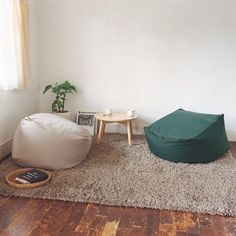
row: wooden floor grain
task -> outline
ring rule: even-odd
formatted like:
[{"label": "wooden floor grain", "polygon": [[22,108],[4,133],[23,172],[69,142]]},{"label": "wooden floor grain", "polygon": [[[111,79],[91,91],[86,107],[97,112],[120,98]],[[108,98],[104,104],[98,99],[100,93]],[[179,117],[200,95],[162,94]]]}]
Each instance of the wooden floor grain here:
[{"label": "wooden floor grain", "polygon": [[[9,236],[57,236],[61,235],[64,236],[77,235],[81,236],[85,235],[92,236],[141,236],[145,235],[168,236],[195,236],[199,235],[206,236],[236,236],[236,217],[226,217],[218,215],[211,215],[177,211],[131,208],[103,206],[104,205],[57,201],[25,198],[7,197],[0,196],[0,235]],[[231,143],[231,152],[236,157],[236,143]]]}]

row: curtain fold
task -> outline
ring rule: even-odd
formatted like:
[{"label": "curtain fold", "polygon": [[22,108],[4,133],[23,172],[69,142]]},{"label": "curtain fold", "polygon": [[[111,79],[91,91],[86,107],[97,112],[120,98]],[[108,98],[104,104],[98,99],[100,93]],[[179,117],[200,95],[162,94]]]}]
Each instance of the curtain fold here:
[{"label": "curtain fold", "polygon": [[4,90],[23,89],[28,81],[29,75],[29,36],[28,13],[28,4],[27,0],[0,0],[0,89]]}]

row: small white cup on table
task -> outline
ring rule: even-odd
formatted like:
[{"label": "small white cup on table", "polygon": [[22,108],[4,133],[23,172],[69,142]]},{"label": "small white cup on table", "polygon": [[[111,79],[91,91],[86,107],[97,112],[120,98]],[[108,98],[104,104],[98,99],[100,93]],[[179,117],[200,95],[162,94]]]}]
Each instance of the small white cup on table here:
[{"label": "small white cup on table", "polygon": [[105,116],[106,115],[111,115],[112,113],[112,108],[108,108],[104,109]]},{"label": "small white cup on table", "polygon": [[135,114],[135,110],[134,109],[131,109],[127,110],[127,116],[129,117],[133,117]]}]

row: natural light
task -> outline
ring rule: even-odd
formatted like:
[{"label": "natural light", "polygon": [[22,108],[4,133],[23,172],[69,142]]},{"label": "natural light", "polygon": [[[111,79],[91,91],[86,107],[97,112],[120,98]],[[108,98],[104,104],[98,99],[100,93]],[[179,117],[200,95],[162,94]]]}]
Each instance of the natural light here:
[{"label": "natural light", "polygon": [[27,62],[28,58],[27,41],[28,22],[27,21],[27,6],[25,1],[17,0],[0,0],[0,59],[0,90],[7,90],[20,89],[24,88],[26,78],[27,74]]}]

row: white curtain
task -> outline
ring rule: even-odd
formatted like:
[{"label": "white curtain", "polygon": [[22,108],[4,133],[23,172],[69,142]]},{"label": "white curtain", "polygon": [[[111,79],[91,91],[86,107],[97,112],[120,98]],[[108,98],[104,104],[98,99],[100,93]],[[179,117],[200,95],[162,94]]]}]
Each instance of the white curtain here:
[{"label": "white curtain", "polygon": [[0,90],[4,90],[23,89],[25,85],[28,78],[29,52],[28,54],[28,9],[27,0],[0,0]]}]

